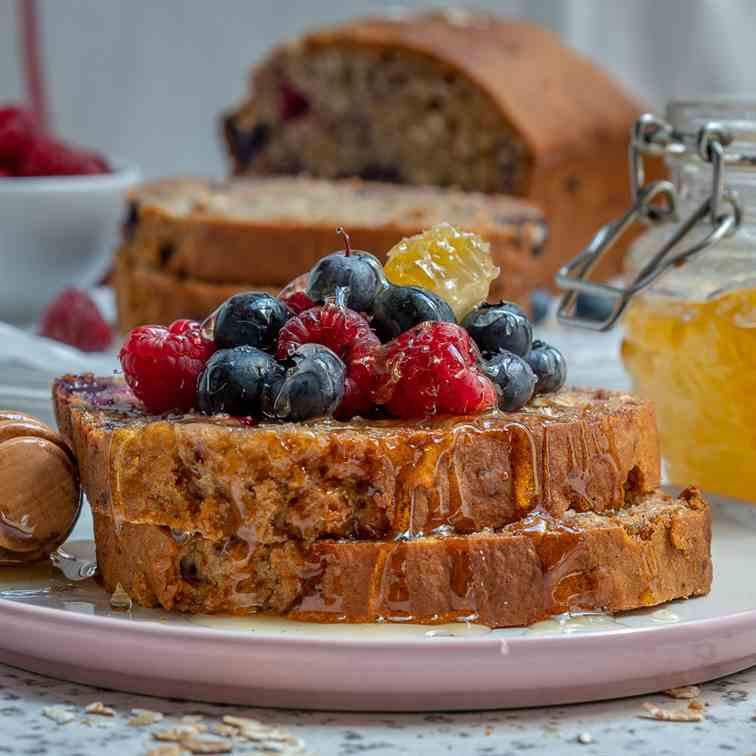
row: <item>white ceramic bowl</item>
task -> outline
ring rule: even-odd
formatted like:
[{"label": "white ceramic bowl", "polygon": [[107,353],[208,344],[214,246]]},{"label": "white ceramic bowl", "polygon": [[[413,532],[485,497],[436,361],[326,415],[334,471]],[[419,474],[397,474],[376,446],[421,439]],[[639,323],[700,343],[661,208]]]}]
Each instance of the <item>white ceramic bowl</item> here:
[{"label": "white ceramic bowl", "polygon": [[108,268],[125,213],[124,193],[140,179],[139,169],[113,161],[114,173],[89,176],[25,178],[0,178],[0,319],[17,323],[34,321],[57,292],[68,285],[87,286],[96,282]]}]

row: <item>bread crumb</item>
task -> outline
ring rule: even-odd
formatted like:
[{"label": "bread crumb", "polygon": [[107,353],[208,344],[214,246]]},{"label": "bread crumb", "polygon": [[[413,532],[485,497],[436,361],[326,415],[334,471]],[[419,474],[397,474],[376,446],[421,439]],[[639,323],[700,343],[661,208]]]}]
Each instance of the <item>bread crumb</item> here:
[{"label": "bread crumb", "polygon": [[94,714],[103,716],[112,717],[115,715],[115,711],[111,708],[107,707],[101,702],[97,701],[90,704],[85,707],[85,712],[89,714]]},{"label": "bread crumb", "polygon": [[648,714],[640,714],[641,718],[653,719],[660,721],[685,722],[699,722],[704,720],[703,714],[699,711],[694,711],[687,709],[676,709],[674,710],[662,708],[649,703],[641,704]]},{"label": "bread crumb", "polygon": [[60,725],[66,724],[76,719],[76,715],[66,707],[56,706],[50,706],[42,708],[42,715]]},{"label": "bread crumb", "polygon": [[675,699],[692,699],[697,698],[700,694],[700,688],[696,686],[682,686],[684,687],[671,688],[663,691],[664,694]]},{"label": "bread crumb", "polygon": [[122,586],[120,582],[116,586],[115,590],[111,596],[110,600],[110,604],[113,609],[121,611],[126,611],[132,608],[133,603],[129,595]]},{"label": "bread crumb", "polygon": [[586,745],[588,744],[592,744],[594,741],[593,737],[588,733],[580,733],[576,739],[578,743]]},{"label": "bread crumb", "polygon": [[163,715],[162,713],[145,709],[135,708],[131,710],[133,717],[127,721],[127,725],[134,726],[145,726],[155,724],[163,719]]}]

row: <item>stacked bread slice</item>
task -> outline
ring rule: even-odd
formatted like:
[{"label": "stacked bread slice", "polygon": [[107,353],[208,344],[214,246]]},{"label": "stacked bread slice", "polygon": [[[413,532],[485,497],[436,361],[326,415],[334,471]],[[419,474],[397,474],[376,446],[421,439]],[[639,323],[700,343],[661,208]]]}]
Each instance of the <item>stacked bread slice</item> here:
[{"label": "stacked bread slice", "polygon": [[467,619],[495,626],[524,625],[567,610],[619,611],[707,593],[711,579],[709,510],[693,489],[675,500],[659,492],[659,453],[653,410],[646,402],[615,392],[568,390],[534,400],[523,412],[428,420],[410,425],[391,420],[248,425],[224,416],[145,416],[119,379],[68,376],[55,383],[54,398],[59,427],[76,448],[83,484],[94,513],[98,563],[106,589],[113,591],[119,582],[137,603],[190,612],[268,612],[317,621],[410,621],[430,623]]},{"label": "stacked bread slice", "polygon": [[503,273],[491,288],[491,297],[526,302],[528,293],[539,281],[538,258],[547,236],[542,214],[528,203],[507,197],[429,188],[393,187],[385,184],[356,181],[320,181],[311,179],[279,177],[221,184],[202,180],[168,180],[147,184],[132,193],[121,246],[117,254],[114,284],[117,298],[119,324],[122,330],[149,323],[168,323],[183,317],[201,320],[234,293],[254,289],[275,293],[299,274],[310,269],[322,257],[341,247],[335,228],[343,225],[350,233],[354,248],[368,250],[382,259],[396,242],[443,221],[480,233],[491,246],[493,258]]}]

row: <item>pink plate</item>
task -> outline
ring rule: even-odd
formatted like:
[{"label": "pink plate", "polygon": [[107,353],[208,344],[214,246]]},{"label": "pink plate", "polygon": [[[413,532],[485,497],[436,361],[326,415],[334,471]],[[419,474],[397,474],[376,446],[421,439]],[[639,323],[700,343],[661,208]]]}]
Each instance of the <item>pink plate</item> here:
[{"label": "pink plate", "polygon": [[[713,498],[715,582],[710,596],[612,617],[598,614],[559,617],[528,628],[495,630],[462,624],[433,627],[402,625],[314,625],[263,617],[241,618],[186,617],[153,610],[113,611],[107,596],[93,581],[72,582],[46,568],[33,570],[6,568],[0,571],[0,661],[45,674],[114,689],[206,701],[315,709],[410,711],[540,706],[641,694],[704,681],[756,665],[756,586],[742,577],[756,571],[756,511],[750,505]],[[75,542],[68,547],[72,553],[88,547],[87,543]]]}]

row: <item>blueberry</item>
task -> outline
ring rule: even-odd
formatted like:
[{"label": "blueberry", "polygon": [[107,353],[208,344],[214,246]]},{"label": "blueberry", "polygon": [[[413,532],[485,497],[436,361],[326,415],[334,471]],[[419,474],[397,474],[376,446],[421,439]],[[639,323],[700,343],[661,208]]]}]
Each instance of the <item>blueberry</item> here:
[{"label": "blueberry", "polygon": [[283,374],[283,367],[270,355],[252,346],[240,346],[232,349],[223,349],[215,352],[208,362],[198,381],[197,398],[200,411],[205,414],[225,413],[236,416],[260,416],[262,409],[262,398],[266,386],[278,376]]},{"label": "blueberry", "polygon": [[314,301],[322,304],[327,298],[336,296],[337,290],[343,288],[347,289],[345,305],[359,312],[369,311],[377,294],[388,285],[380,261],[370,253],[351,250],[348,234],[339,229],[345,239],[345,252],[336,252],[321,259],[310,272],[306,295]]},{"label": "blueberry", "polygon": [[302,344],[283,364],[284,370],[266,387],[263,402],[263,410],[266,415],[276,419],[296,422],[333,414],[343,398],[345,388],[346,366],[337,355],[325,346],[313,343]]},{"label": "blueberry", "polygon": [[483,364],[483,370],[496,387],[498,396],[498,405],[500,409],[511,412],[519,410],[533,397],[537,379],[527,362],[519,356],[508,351],[504,351],[496,354]]},{"label": "blueberry", "polygon": [[373,304],[373,317],[371,324],[383,342],[389,341],[421,322],[434,321],[456,322],[453,311],[447,302],[433,292],[416,286],[396,286],[390,285],[377,294]]},{"label": "blueberry", "polygon": [[559,350],[540,340],[533,341],[531,352],[526,359],[537,378],[535,393],[540,394],[554,392],[560,389],[565,383],[567,370],[565,358]]},{"label": "blueberry", "polygon": [[292,314],[284,302],[266,293],[251,292],[234,295],[223,303],[215,315],[214,338],[218,348],[230,348],[244,345],[253,346],[263,350],[271,350],[275,345],[279,331]]},{"label": "blueberry", "polygon": [[606,320],[612,313],[614,309],[614,300],[610,297],[597,294],[592,294],[581,292],[577,297],[575,307],[575,315],[583,318],[600,321]]},{"label": "blueberry", "polygon": [[532,340],[532,326],[524,310],[514,303],[501,302],[497,304],[483,304],[467,315],[462,324],[476,343],[484,357],[488,358],[500,351],[507,351],[522,357],[528,354]]},{"label": "blueberry", "polygon": [[552,293],[544,289],[536,289],[531,292],[530,299],[532,318],[532,324],[538,324],[547,319],[553,298]]}]

